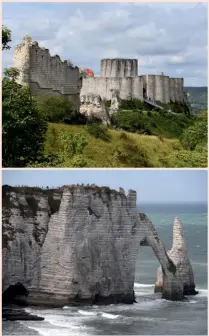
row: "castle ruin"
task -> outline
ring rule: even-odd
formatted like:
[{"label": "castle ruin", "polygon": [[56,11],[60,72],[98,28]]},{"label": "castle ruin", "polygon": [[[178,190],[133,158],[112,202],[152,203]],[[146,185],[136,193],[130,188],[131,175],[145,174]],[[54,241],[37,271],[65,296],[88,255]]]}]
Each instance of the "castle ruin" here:
[{"label": "castle ruin", "polygon": [[[29,84],[31,91],[33,95],[45,95],[62,96],[71,101],[78,108],[82,104],[81,113],[85,113],[84,109],[89,110],[87,114],[91,114],[91,110],[97,114],[98,102],[94,103],[94,96],[99,96],[101,100],[111,100],[116,93],[120,100],[128,100],[136,98],[149,103],[154,102],[165,104],[172,103],[185,104],[187,100],[184,90],[184,82],[183,78],[171,78],[162,73],[159,75],[138,75],[138,59],[105,59],[101,60],[100,73],[100,77],[92,77],[82,78],[78,67],[71,64],[67,61],[62,61],[58,55],[51,56],[48,49],[38,47],[38,42],[34,41],[29,37],[25,37],[22,43],[16,47],[14,54],[14,66],[19,70],[20,74],[17,81],[22,85]],[[100,105],[99,110],[102,110]]]},{"label": "castle ruin", "polygon": [[110,100],[112,97],[112,91],[116,90],[119,94],[120,99],[124,100],[128,100],[136,98],[142,101],[146,100],[156,102],[160,102],[164,104],[175,103],[185,103],[184,82],[183,78],[171,78],[162,73],[159,75],[138,75],[138,59],[102,59],[100,67],[100,77],[84,78],[80,95],[86,95],[92,92],[99,94],[102,99]]},{"label": "castle ruin", "polygon": [[14,67],[18,69],[20,73],[18,80],[19,84],[29,84],[32,94],[35,95],[62,96],[69,100],[71,100],[74,105],[79,106],[80,100],[81,81],[80,77],[79,68],[73,66],[67,61],[62,61],[58,55],[51,56],[48,49],[42,48],[39,47],[38,42],[34,41],[29,37],[25,37],[22,43],[16,47],[14,54],[13,61]]}]

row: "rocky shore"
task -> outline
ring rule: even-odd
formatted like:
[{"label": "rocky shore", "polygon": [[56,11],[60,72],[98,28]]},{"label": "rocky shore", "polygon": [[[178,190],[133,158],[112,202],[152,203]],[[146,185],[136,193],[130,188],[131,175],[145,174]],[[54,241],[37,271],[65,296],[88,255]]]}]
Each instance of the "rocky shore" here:
[{"label": "rocky shore", "polygon": [[27,312],[23,309],[15,308],[11,308],[3,307],[2,310],[2,318],[3,320],[16,321],[24,320],[37,321],[42,321],[45,319],[42,317],[38,317],[40,316],[33,315]]}]

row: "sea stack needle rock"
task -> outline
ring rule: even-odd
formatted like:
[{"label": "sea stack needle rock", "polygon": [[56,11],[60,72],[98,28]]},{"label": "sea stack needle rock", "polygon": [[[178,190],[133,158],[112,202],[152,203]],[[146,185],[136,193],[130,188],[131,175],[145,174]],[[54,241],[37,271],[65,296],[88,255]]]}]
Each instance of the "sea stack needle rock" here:
[{"label": "sea stack needle rock", "polygon": [[[173,230],[173,244],[172,249],[167,252],[169,257],[173,262],[176,268],[176,275],[181,281],[183,285],[184,291],[184,295],[194,295],[198,293],[195,289],[194,276],[193,270],[188,256],[186,242],[180,220],[177,216],[174,221]],[[155,292],[160,292],[164,290],[164,280],[162,274],[162,269],[160,266],[157,271],[157,281],[155,285]]]},{"label": "sea stack needle rock", "polygon": [[140,245],[145,246],[150,246],[153,250],[154,253],[159,261],[161,265],[162,273],[162,277],[164,285],[162,289],[162,298],[170,300],[183,300],[183,285],[176,272],[176,267],[173,262],[169,257],[162,242],[159,237],[157,232],[152,222],[148,219],[146,215],[142,213],[138,213],[141,221],[140,224]]},{"label": "sea stack needle rock", "polygon": [[130,189],[127,194],[121,187],[118,192],[107,187],[98,187],[94,185],[69,185],[56,189],[46,189],[26,187],[17,187],[3,186],[2,246],[3,250],[3,295],[5,303],[10,302],[56,307],[72,304],[92,304],[131,303],[135,302],[134,291],[135,265],[137,253],[139,246],[147,243],[152,247],[163,269],[163,297],[169,300],[181,300],[183,295],[183,289],[175,272],[175,266],[168,256],[163,245],[158,236],[154,227],[144,214],[139,215],[136,205],[136,192]]}]

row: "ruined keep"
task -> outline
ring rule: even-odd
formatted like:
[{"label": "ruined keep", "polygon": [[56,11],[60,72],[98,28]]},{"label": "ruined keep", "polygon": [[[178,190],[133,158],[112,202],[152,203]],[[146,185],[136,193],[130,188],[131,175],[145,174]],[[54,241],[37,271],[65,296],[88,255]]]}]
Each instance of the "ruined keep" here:
[{"label": "ruined keep", "polygon": [[164,104],[173,103],[186,103],[186,97],[184,91],[184,82],[183,78],[171,78],[162,73],[158,75],[138,75],[138,63],[137,59],[102,59],[100,67],[100,77],[84,78],[81,91],[81,95],[84,95],[92,93],[96,93],[100,95],[102,99],[110,100],[112,96],[112,90],[118,91],[120,99],[124,100],[128,100],[136,98],[142,101],[145,100],[149,100],[155,102],[160,102]]},{"label": "ruined keep", "polygon": [[[140,246],[148,245],[152,248],[163,270],[163,280],[162,297],[169,300],[183,300],[183,286],[180,271],[176,272],[176,264],[169,257],[163,244],[158,235],[154,226],[144,213],[139,213],[136,205],[137,193],[133,190],[129,190],[127,195],[121,187],[118,192],[109,188],[85,185],[68,185],[61,188],[44,190],[39,188],[3,186],[2,195],[2,234],[3,294],[18,290],[16,302],[42,306],[48,305],[55,307],[71,304],[89,303],[93,304],[128,303],[135,303],[134,286],[136,257]],[[22,288],[20,293],[18,288]]]},{"label": "ruined keep", "polygon": [[22,85],[29,84],[31,91],[33,95],[45,95],[62,96],[72,101],[75,106],[79,106],[80,100],[81,79],[80,78],[79,68],[73,66],[67,61],[62,61],[58,55],[51,56],[48,49],[39,47],[38,42],[34,41],[27,35],[23,40],[21,44],[16,47],[13,57],[13,66],[19,70],[20,74],[17,81]]},{"label": "ruined keep", "polygon": [[21,72],[17,81],[21,84],[29,84],[33,95],[46,95],[63,96],[70,100],[78,108],[82,104],[81,112],[88,115],[96,113],[101,114],[102,107],[96,103],[91,103],[95,100],[95,96],[99,96],[103,100],[111,100],[116,91],[119,99],[128,100],[136,98],[142,101],[168,103],[187,103],[187,98],[184,92],[184,82],[183,78],[171,78],[162,73],[158,75],[138,75],[138,59],[105,59],[101,60],[100,73],[100,77],[92,77],[82,78],[81,74],[77,66],[73,66],[67,61],[62,61],[58,55],[51,56],[48,49],[40,48],[37,42],[26,36],[21,44],[16,47],[14,54],[14,66]]}]

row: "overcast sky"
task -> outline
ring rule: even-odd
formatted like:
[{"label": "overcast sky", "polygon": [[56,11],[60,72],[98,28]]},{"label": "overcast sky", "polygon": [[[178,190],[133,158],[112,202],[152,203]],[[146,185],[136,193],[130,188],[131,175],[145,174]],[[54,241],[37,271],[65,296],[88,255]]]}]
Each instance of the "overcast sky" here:
[{"label": "overcast sky", "polygon": [[138,203],[142,202],[157,203],[163,203],[182,202],[186,203],[195,202],[207,202],[207,171],[199,170],[114,170],[86,170],[83,169],[79,170],[23,170],[3,171],[3,184],[7,184],[13,186],[22,185],[46,187],[46,186],[55,187],[71,184],[95,184],[99,186],[108,186],[119,191],[119,187],[123,187],[126,193],[130,189],[136,190],[138,195],[137,199]]},{"label": "overcast sky", "polygon": [[99,76],[100,59],[105,58],[120,57],[135,58],[139,59],[139,73],[144,74],[158,74],[162,72],[172,77],[185,77],[185,86],[207,86],[207,3],[201,3],[13,3],[3,3],[3,24],[9,27],[12,31],[12,50],[3,52],[3,67],[12,66],[12,55],[13,49],[22,39],[25,35],[29,35],[41,45],[49,49],[52,55],[56,53],[60,55],[62,59],[71,59],[76,66],[90,68]]}]

